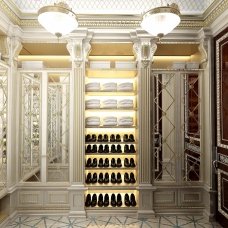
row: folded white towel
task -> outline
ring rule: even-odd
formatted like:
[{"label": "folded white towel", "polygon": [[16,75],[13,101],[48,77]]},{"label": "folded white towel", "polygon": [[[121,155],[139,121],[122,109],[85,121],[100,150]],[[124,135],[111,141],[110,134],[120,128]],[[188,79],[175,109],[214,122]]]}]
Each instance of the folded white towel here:
[{"label": "folded white towel", "polygon": [[118,103],[118,107],[121,108],[126,108],[124,107],[129,108],[133,108],[133,100],[129,99],[123,99],[125,100],[120,100]]},{"label": "folded white towel", "polygon": [[117,108],[117,100],[113,99],[107,99],[109,100],[104,100],[102,103],[102,107],[105,108]]},{"label": "folded white towel", "polygon": [[87,83],[85,86],[86,91],[100,91],[100,83],[94,82],[90,82],[92,83]]},{"label": "folded white towel", "polygon": [[86,122],[91,122],[89,121],[96,122],[100,122],[100,117],[94,116],[90,116],[92,117],[87,117],[86,120]]},{"label": "folded white towel", "polygon": [[120,91],[133,91],[133,83],[127,82],[119,84],[118,85],[117,90]]},{"label": "folded white towel", "polygon": [[100,106],[100,100],[96,99],[89,99],[91,100],[86,100],[85,103],[87,105],[95,105],[99,104]]},{"label": "folded white towel", "polygon": [[133,125],[133,117],[129,117],[127,116],[125,117],[120,117],[118,120],[118,125]]},{"label": "folded white towel", "polygon": [[109,116],[108,117],[104,117],[103,120],[103,122],[117,122],[117,117]]},{"label": "folded white towel", "polygon": [[102,90],[105,91],[116,91],[117,89],[117,83],[111,82],[107,83],[106,83],[102,85]]},{"label": "folded white towel", "polygon": [[117,124],[117,122],[103,122],[103,126],[116,126]]},{"label": "folded white towel", "polygon": [[85,125],[90,126],[100,126],[100,122],[94,121],[96,122],[90,121],[85,123],[87,124]]}]

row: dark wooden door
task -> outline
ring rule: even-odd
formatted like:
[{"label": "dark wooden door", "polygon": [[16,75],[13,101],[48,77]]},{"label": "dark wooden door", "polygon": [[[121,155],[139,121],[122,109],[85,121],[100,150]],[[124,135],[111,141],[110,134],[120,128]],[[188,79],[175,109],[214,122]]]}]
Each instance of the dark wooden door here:
[{"label": "dark wooden door", "polygon": [[215,66],[216,88],[216,110],[215,114],[216,118],[216,141],[217,147],[216,156],[217,176],[216,174],[218,195],[217,196],[217,214],[216,216],[219,223],[224,227],[228,227],[228,26],[224,31],[219,34],[214,38],[215,54]]}]

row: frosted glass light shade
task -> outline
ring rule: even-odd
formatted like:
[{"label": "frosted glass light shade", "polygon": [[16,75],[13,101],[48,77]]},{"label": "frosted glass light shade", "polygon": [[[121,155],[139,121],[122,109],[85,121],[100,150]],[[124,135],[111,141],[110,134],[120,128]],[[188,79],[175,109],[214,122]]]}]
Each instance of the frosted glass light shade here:
[{"label": "frosted glass light shade", "polygon": [[69,8],[65,3],[58,3],[60,4],[56,4],[53,6],[45,6],[41,8],[38,12],[38,20],[41,25],[49,32],[57,36],[58,37],[60,37],[69,33],[76,29],[78,26],[78,24],[76,16]]},{"label": "frosted glass light shade", "polygon": [[180,12],[177,5],[175,4],[171,4],[170,6],[160,7],[155,8],[145,13],[141,25],[142,28],[149,33],[154,36],[160,37],[160,38],[169,33],[180,23]]}]

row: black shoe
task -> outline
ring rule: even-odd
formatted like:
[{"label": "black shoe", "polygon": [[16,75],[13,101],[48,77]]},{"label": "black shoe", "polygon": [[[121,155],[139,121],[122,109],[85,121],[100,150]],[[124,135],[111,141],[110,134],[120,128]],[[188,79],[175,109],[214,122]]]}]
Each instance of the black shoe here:
[{"label": "black shoe", "polygon": [[101,134],[99,134],[98,137],[97,141],[100,142],[104,141],[103,140],[103,138]]},{"label": "black shoe", "polygon": [[109,195],[106,193],[104,197],[104,207],[110,206],[109,205]]},{"label": "black shoe", "polygon": [[91,198],[91,194],[88,194],[86,197],[85,206],[87,207],[91,206],[91,201],[92,203]]},{"label": "black shoe", "polygon": [[104,153],[109,153],[109,147],[110,146],[106,145],[104,147]]},{"label": "black shoe", "polygon": [[93,183],[92,182],[92,174],[90,173],[88,173],[85,181],[86,183],[87,184]]},{"label": "black shoe", "polygon": [[93,173],[93,176],[91,180],[92,184],[98,183],[97,182],[97,173]]},{"label": "black shoe", "polygon": [[110,137],[110,142],[115,142],[115,135],[113,133]]},{"label": "black shoe", "polygon": [[92,150],[91,145],[87,145],[86,149],[86,153],[92,153]]},{"label": "black shoe", "polygon": [[111,145],[111,153],[116,153],[115,145],[113,145],[115,144]]},{"label": "black shoe", "polygon": [[112,173],[111,176],[111,183],[115,184],[117,181],[115,175],[115,173]]},{"label": "black shoe", "polygon": [[120,207],[122,206],[122,199],[121,194],[117,194],[117,206]]},{"label": "black shoe", "polygon": [[85,138],[85,142],[91,142],[91,135],[89,134],[87,134]]},{"label": "black shoe", "polygon": [[136,205],[135,195],[132,193],[130,197],[130,200],[131,206],[135,207]]},{"label": "black shoe", "polygon": [[101,157],[99,160],[98,167],[103,167],[103,159]]},{"label": "black shoe", "polygon": [[120,146],[118,143],[116,152],[118,153],[122,153],[121,144]]},{"label": "black shoe", "polygon": [[104,133],[103,142],[108,142],[108,136],[109,135],[105,134]]},{"label": "black shoe", "polygon": [[125,144],[127,145],[124,145],[124,151],[125,153],[129,153],[130,152],[129,145]]},{"label": "black shoe", "polygon": [[117,134],[116,137],[116,142],[121,142],[121,138],[119,134]]},{"label": "black shoe", "polygon": [[118,171],[117,176],[117,182],[118,184],[122,183],[122,180],[121,175]]},{"label": "black shoe", "polygon": [[106,157],[103,165],[105,167],[109,167],[109,159],[107,158]]},{"label": "black shoe", "polygon": [[117,162],[116,166],[118,167],[122,167],[121,159],[119,158],[117,158]]},{"label": "black shoe", "polygon": [[130,167],[129,159],[127,158],[125,158],[124,161],[124,166],[126,167]]},{"label": "black shoe", "polygon": [[93,194],[92,198],[91,207],[95,207],[97,204],[97,195],[95,194]]},{"label": "black shoe", "polygon": [[106,184],[109,183],[109,174],[107,173],[105,173],[104,180],[105,185]]},{"label": "black shoe", "polygon": [[91,142],[96,142],[96,135],[94,134],[92,134]]},{"label": "black shoe", "polygon": [[134,173],[131,172],[130,175],[130,183],[134,184],[135,182],[136,184],[136,180],[134,176]]},{"label": "black shoe", "polygon": [[135,153],[136,152],[135,148],[133,144],[131,144],[130,147],[130,153]]},{"label": "black shoe", "polygon": [[103,145],[99,145],[98,153],[103,153]]},{"label": "black shoe", "polygon": [[126,173],[124,175],[124,182],[126,183],[130,183],[130,180],[129,175],[130,174]]},{"label": "black shoe", "polygon": [[128,140],[130,142],[135,142],[134,135],[132,134],[130,134]]},{"label": "black shoe", "polygon": [[130,158],[130,167],[135,167],[136,166],[133,158]]},{"label": "black shoe", "polygon": [[111,160],[111,167],[116,167],[115,159],[113,157]]},{"label": "black shoe", "polygon": [[114,207],[117,205],[115,194],[112,194],[111,197],[111,206]]},{"label": "black shoe", "polygon": [[93,158],[93,161],[91,165],[93,167],[97,167],[97,158]]},{"label": "black shoe", "polygon": [[98,182],[98,183],[102,184],[103,182],[104,184],[103,173],[100,173],[99,175]]},{"label": "black shoe", "polygon": [[97,153],[97,145],[93,145],[92,149],[92,153]]},{"label": "black shoe", "polygon": [[103,195],[101,194],[99,194],[98,201],[98,206],[101,207],[104,205],[103,199]]},{"label": "black shoe", "polygon": [[124,142],[128,142],[128,135],[126,134],[124,134],[123,140]]},{"label": "black shoe", "polygon": [[124,200],[126,206],[129,207],[130,207],[131,203],[130,202],[129,196],[126,192]]},{"label": "black shoe", "polygon": [[91,167],[92,165],[92,160],[93,159],[89,158],[88,159],[85,166],[87,167]]}]

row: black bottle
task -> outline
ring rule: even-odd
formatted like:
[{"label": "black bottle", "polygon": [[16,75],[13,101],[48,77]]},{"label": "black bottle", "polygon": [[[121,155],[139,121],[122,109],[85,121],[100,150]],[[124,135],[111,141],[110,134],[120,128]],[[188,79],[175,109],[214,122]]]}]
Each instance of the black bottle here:
[{"label": "black bottle", "polygon": [[93,194],[92,199],[91,206],[94,207],[97,205],[97,195],[95,194]]},{"label": "black bottle", "polygon": [[104,205],[103,199],[103,195],[101,194],[99,194],[98,201],[98,206],[101,207]]},{"label": "black bottle", "polygon": [[91,198],[91,194],[88,194],[86,197],[85,206],[87,207],[91,206],[91,201],[92,203]]},{"label": "black bottle", "polygon": [[120,207],[122,206],[122,199],[121,194],[117,194],[117,206]]},{"label": "black bottle", "polygon": [[109,205],[109,195],[106,193],[104,197],[104,207],[110,206]]},{"label": "black bottle", "polygon": [[116,203],[116,198],[115,194],[112,194],[111,197],[111,206],[114,207],[116,206],[117,202]]}]

